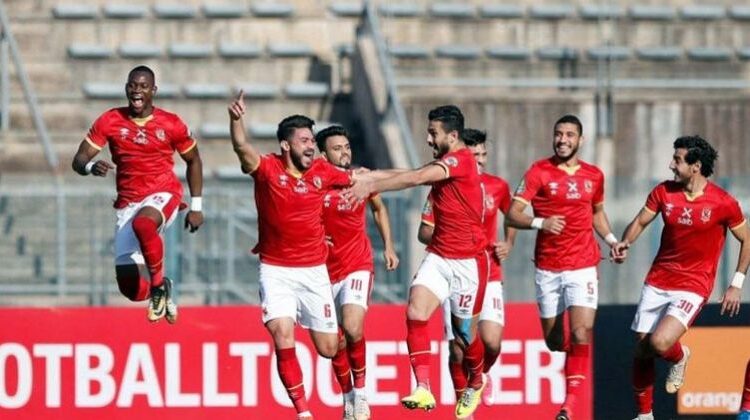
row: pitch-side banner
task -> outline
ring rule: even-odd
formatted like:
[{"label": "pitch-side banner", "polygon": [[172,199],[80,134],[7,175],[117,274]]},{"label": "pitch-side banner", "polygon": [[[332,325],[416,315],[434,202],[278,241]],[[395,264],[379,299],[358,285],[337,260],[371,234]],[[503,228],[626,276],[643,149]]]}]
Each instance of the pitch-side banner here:
[{"label": "pitch-side banner", "polygon": [[[0,309],[0,419],[213,419],[294,419],[294,412],[276,372],[273,346],[261,322],[259,307],[181,307],[179,323],[171,327],[165,321],[151,326],[145,318],[145,309],[117,308],[36,309],[26,308]],[[507,325],[501,358],[491,371],[495,406],[480,406],[474,419],[528,419],[553,417],[565,397],[564,354],[548,352],[542,339],[535,306],[531,304],[510,304],[506,310]],[[438,402],[437,409],[429,413],[407,411],[399,406],[399,398],[411,391],[412,381],[405,340],[405,309],[401,306],[373,305],[367,315],[367,390],[374,419],[397,419],[408,418],[451,419],[455,399],[447,367],[448,348],[442,340],[441,318],[437,315],[431,323],[432,350],[432,387]],[[299,329],[297,353],[305,378],[305,386],[316,420],[341,419],[341,394],[331,372],[330,361],[317,356],[306,332]],[[577,418],[591,418],[589,406]]]}]

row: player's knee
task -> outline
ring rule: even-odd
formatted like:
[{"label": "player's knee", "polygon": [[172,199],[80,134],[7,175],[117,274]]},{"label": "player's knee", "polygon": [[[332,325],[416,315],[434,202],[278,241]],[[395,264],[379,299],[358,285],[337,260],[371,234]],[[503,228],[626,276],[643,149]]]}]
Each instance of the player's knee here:
[{"label": "player's knee", "polygon": [[649,340],[650,345],[654,352],[661,355],[670,349],[674,343],[666,337],[657,334],[653,334]]},{"label": "player's knee", "polygon": [[407,319],[417,321],[428,321],[431,315],[423,308],[418,305],[414,304],[410,302],[407,308]]},{"label": "player's knee", "polygon": [[345,335],[347,342],[354,343],[362,339],[363,335],[363,329],[361,323],[354,321],[345,321],[343,327]]},{"label": "player's knee", "polygon": [[584,326],[576,327],[571,330],[571,341],[576,344],[585,344],[590,342],[591,331],[592,330]]},{"label": "player's knee", "polygon": [[501,341],[499,340],[485,341],[483,339],[483,343],[485,350],[485,352],[491,354],[499,354],[501,350]]},{"label": "player's knee", "polygon": [[323,342],[317,343],[316,347],[318,354],[322,357],[330,359],[336,355],[338,351],[338,346],[339,340],[335,339],[333,340],[324,340]]}]

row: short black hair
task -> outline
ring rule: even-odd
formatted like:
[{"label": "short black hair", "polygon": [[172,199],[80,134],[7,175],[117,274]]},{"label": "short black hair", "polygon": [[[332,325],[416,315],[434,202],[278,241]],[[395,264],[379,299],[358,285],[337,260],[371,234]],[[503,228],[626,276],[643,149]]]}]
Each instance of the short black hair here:
[{"label": "short black hair", "polygon": [[583,129],[582,124],[580,120],[577,116],[571,114],[567,114],[558,119],[555,123],[553,127],[557,127],[559,124],[568,123],[576,125],[578,129],[579,135],[583,135]]},{"label": "short black hair", "polygon": [[152,79],[155,85],[156,81],[155,78],[155,74],[153,70],[147,66],[143,65],[139,65],[131,70],[128,74],[128,81],[134,74],[139,73],[147,73]]},{"label": "short black hair", "polygon": [[326,142],[329,137],[338,136],[343,136],[349,139],[349,134],[347,130],[342,126],[338,125],[332,125],[318,132],[315,136],[316,143],[320,152],[325,152]]},{"label": "short black hair", "polygon": [[312,119],[303,115],[293,115],[285,118],[278,124],[277,133],[277,137],[278,141],[287,140],[293,135],[296,129],[301,128],[309,128],[311,131],[315,123]]},{"label": "short black hair", "polygon": [[676,139],[673,145],[674,149],[686,149],[687,153],[684,160],[689,164],[693,164],[699,161],[701,162],[701,174],[706,177],[710,177],[714,171],[714,166],[715,162],[718,157],[718,152],[709,144],[707,140],[698,135],[691,136],[683,136]]},{"label": "short black hair", "polygon": [[458,107],[454,105],[445,105],[432,109],[428,114],[428,121],[440,121],[442,124],[443,130],[447,133],[454,131],[458,131],[459,135],[464,129],[464,116]]},{"label": "short black hair", "polygon": [[474,146],[486,143],[487,137],[486,132],[479,130],[471,128],[466,128],[461,131],[461,138],[467,146]]}]

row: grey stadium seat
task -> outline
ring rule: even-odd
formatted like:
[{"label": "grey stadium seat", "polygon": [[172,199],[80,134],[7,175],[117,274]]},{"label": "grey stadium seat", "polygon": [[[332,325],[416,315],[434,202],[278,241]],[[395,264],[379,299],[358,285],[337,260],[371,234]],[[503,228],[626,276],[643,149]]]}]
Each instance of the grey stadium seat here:
[{"label": "grey stadium seat", "polygon": [[252,138],[265,139],[275,139],[278,126],[277,124],[267,123],[251,123],[248,130],[249,133]]},{"label": "grey stadium seat", "polygon": [[681,17],[686,20],[712,20],[721,19],[726,16],[726,10],[724,7],[716,5],[687,5],[682,7],[681,12]]},{"label": "grey stadium seat", "polygon": [[256,58],[263,54],[263,50],[259,45],[244,43],[232,43],[224,42],[219,45],[218,49],[219,55],[225,58]]},{"label": "grey stadium seat", "polygon": [[214,174],[216,178],[220,180],[233,181],[246,181],[249,175],[242,172],[242,170],[239,165],[224,165],[218,167],[214,170]]},{"label": "grey stadium seat", "polygon": [[532,55],[529,49],[525,47],[511,46],[493,46],[487,48],[486,51],[487,56],[491,58],[505,60],[524,60],[528,59]]},{"label": "grey stadium seat", "polygon": [[125,97],[125,83],[113,83],[87,82],[82,86],[82,91],[87,98],[94,99],[120,99]]},{"label": "grey stadium seat", "polygon": [[737,49],[737,55],[739,59],[744,60],[750,60],[750,47],[742,47]]},{"label": "grey stadium seat", "polygon": [[732,49],[721,47],[696,47],[688,49],[687,54],[690,59],[696,61],[728,61],[732,56]]},{"label": "grey stadium seat", "polygon": [[587,50],[588,57],[593,60],[605,59],[609,59],[613,61],[620,61],[629,59],[631,55],[631,51],[630,48],[623,46],[600,46],[596,47],[592,47]]},{"label": "grey stadium seat", "polygon": [[230,95],[230,89],[228,85],[220,84],[210,84],[197,83],[193,84],[188,84],[183,87],[183,92],[186,98],[193,99],[227,99]]},{"label": "grey stadium seat", "polygon": [[675,19],[675,11],[672,6],[664,5],[633,5],[630,9],[630,17],[635,20],[657,20],[662,21]]},{"label": "grey stadium seat", "polygon": [[244,16],[247,8],[241,4],[225,3],[218,3],[220,4],[205,2],[201,8],[204,16],[208,18],[240,18]]},{"label": "grey stadium seat", "polygon": [[484,18],[520,18],[524,16],[524,10],[522,6],[517,4],[506,4],[503,3],[499,4],[492,4],[482,5],[479,10],[480,16]]},{"label": "grey stadium seat", "polygon": [[199,131],[199,135],[204,139],[230,138],[230,129],[229,124],[225,122],[226,123],[205,123],[200,126]]},{"label": "grey stadium seat", "polygon": [[479,47],[467,45],[450,44],[452,45],[443,45],[435,48],[435,53],[437,57],[464,60],[472,60],[481,57],[482,51]]},{"label": "grey stadium seat", "polygon": [[268,51],[271,56],[284,58],[303,57],[313,56],[313,51],[307,44],[291,43],[274,43],[268,45]]},{"label": "grey stadium seat", "polygon": [[623,6],[608,4],[585,4],[580,6],[579,11],[581,17],[588,20],[607,19],[617,19],[625,16],[625,10]]},{"label": "grey stadium seat", "polygon": [[400,45],[393,45],[388,47],[389,54],[397,58],[420,59],[424,59],[430,57],[431,54],[427,48],[419,45],[409,44],[404,44]]},{"label": "grey stadium seat", "polygon": [[163,53],[161,47],[154,44],[142,44],[128,43],[126,44],[121,44],[118,49],[119,55],[124,58],[153,58],[160,57]]},{"label": "grey stadium seat", "polygon": [[113,54],[113,50],[107,46],[103,45],[95,44],[73,43],[68,46],[67,51],[69,57],[77,59],[105,59],[111,57]]},{"label": "grey stadium seat", "polygon": [[391,3],[386,2],[380,5],[379,10],[381,15],[392,17],[415,17],[420,15],[423,13],[423,9],[419,4],[407,2]]},{"label": "grey stadium seat", "polygon": [[236,86],[233,93],[236,94],[241,88],[244,92],[245,98],[254,99],[274,99],[280,95],[280,90],[278,86],[273,84],[253,83],[243,83]]},{"label": "grey stadium seat", "polygon": [[659,47],[645,47],[636,49],[636,54],[640,60],[655,61],[674,61],[679,59],[682,54],[682,50],[680,47],[668,46],[663,46]]},{"label": "grey stadium seat", "polygon": [[327,83],[311,82],[307,82],[303,83],[291,83],[286,86],[285,89],[286,96],[293,99],[316,99],[323,98],[329,93],[329,87]]},{"label": "grey stadium seat", "polygon": [[169,45],[168,49],[168,53],[171,58],[187,58],[191,59],[204,58],[211,56],[213,53],[213,46],[209,44],[200,44],[178,43]]},{"label": "grey stadium seat", "polygon": [[578,51],[572,48],[568,47],[542,47],[537,50],[537,55],[539,59],[544,60],[566,60],[577,59],[579,55]]},{"label": "grey stadium seat", "polygon": [[363,4],[356,2],[334,2],[329,6],[329,10],[336,15],[340,17],[356,17],[360,16],[363,12]]},{"label": "grey stadium seat", "polygon": [[284,18],[291,17],[294,13],[294,9],[292,5],[273,2],[265,2],[261,3],[254,3],[251,7],[251,11],[256,17],[271,18]]},{"label": "grey stadium seat", "polygon": [[180,89],[178,85],[172,84],[165,84],[167,83],[162,84],[157,81],[157,87],[158,89],[156,94],[156,98],[177,98],[180,94]]},{"label": "grey stadium seat", "polygon": [[84,4],[58,4],[52,10],[53,16],[58,19],[93,19],[97,17],[97,11],[96,6]]},{"label": "grey stadium seat", "polygon": [[195,7],[189,4],[171,3],[166,4],[162,3],[153,5],[153,10],[156,17],[163,19],[191,19],[196,17],[197,12]]},{"label": "grey stadium seat", "polygon": [[124,3],[111,3],[103,6],[102,9],[105,17],[113,19],[136,19],[143,18],[147,12],[147,7],[143,5]]},{"label": "grey stadium seat", "polygon": [[529,16],[536,19],[562,19],[570,17],[574,14],[575,10],[572,5],[564,4],[537,4],[531,6],[529,10]]},{"label": "grey stadium seat", "polygon": [[430,7],[430,14],[435,17],[443,18],[462,19],[474,17],[475,13],[475,9],[472,5],[463,3],[433,3]]},{"label": "grey stadium seat", "polygon": [[735,5],[730,7],[729,11],[729,15],[732,19],[745,21],[746,20],[750,20],[750,5]]}]

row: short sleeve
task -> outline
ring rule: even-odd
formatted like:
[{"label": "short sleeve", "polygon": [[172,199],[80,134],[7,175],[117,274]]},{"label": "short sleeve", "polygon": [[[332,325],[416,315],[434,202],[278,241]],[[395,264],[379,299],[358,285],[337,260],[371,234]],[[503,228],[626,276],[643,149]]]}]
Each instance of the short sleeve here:
[{"label": "short sleeve", "polygon": [[466,155],[461,155],[454,153],[449,153],[434,162],[434,163],[441,166],[445,169],[447,174],[446,178],[456,178],[465,176],[469,174],[471,170],[476,170],[476,162],[472,159],[465,158]]},{"label": "short sleeve", "polygon": [[745,217],[740,205],[737,200],[730,196],[726,206],[726,226],[730,228],[730,229],[734,229],[742,225],[745,221]]},{"label": "short sleeve", "polygon": [[596,188],[594,194],[592,198],[592,203],[595,205],[603,204],[605,195],[604,194],[604,177],[602,173],[598,172],[596,181]]},{"label": "short sleeve", "polygon": [[269,169],[272,163],[271,160],[273,155],[261,155],[257,168],[249,174],[257,181],[262,181],[268,178]]},{"label": "short sleeve", "polygon": [[421,223],[431,226],[435,226],[435,223],[432,205],[432,200],[430,194],[426,199],[422,210],[421,217]]},{"label": "short sleeve", "polygon": [[108,114],[106,113],[100,116],[94,122],[90,128],[85,139],[90,145],[100,151],[107,143],[107,130],[109,127],[109,121]]},{"label": "short sleeve", "polygon": [[325,161],[322,162],[323,165],[327,184],[329,188],[337,188],[347,187],[351,185],[352,181],[351,176],[351,172],[345,169],[339,168]]},{"label": "short sleeve", "polygon": [[515,191],[514,198],[526,203],[526,204],[530,204],[532,199],[536,196],[542,186],[542,182],[539,171],[536,168],[536,166],[532,166],[525,174]]},{"label": "short sleeve", "polygon": [[192,133],[188,127],[179,117],[175,117],[172,129],[171,137],[171,141],[174,148],[179,154],[185,154],[194,148],[197,143],[192,137]]},{"label": "short sleeve", "polygon": [[648,196],[645,204],[645,208],[650,211],[654,213],[659,213],[660,209],[663,202],[663,185],[660,184],[652,190]]}]

